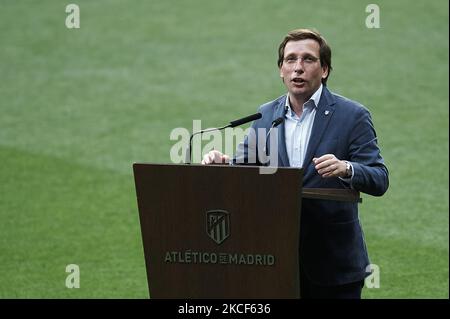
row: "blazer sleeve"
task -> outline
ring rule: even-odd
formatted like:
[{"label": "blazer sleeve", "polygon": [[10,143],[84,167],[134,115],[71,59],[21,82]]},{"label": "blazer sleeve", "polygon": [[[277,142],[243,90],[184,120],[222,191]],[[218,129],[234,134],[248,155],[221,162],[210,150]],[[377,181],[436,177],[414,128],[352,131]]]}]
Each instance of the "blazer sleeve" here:
[{"label": "blazer sleeve", "polygon": [[352,164],[354,169],[353,176],[351,183],[352,188],[365,193],[375,196],[382,196],[387,190],[389,185],[388,170],[381,155],[377,142],[377,137],[371,117],[370,112],[365,108],[360,108],[356,116],[355,124],[350,133],[349,154],[349,160]]}]

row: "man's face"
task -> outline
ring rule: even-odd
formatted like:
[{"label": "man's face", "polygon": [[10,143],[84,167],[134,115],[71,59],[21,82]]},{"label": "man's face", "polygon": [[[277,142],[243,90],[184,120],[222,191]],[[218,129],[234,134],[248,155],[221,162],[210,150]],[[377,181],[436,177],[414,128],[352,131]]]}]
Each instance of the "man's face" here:
[{"label": "man's face", "polygon": [[290,94],[294,97],[305,99],[309,98],[320,86],[322,78],[326,78],[328,74],[328,69],[326,66],[322,67],[320,62],[319,43],[311,39],[303,39],[305,40],[289,41],[286,45],[284,51],[284,57],[280,71],[280,75]]}]

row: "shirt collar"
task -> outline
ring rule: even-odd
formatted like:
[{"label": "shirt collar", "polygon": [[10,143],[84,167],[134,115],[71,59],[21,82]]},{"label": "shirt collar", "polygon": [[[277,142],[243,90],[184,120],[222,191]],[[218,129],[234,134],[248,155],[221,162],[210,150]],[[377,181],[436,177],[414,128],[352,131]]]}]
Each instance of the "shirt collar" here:
[{"label": "shirt collar", "polygon": [[[321,84],[320,86],[314,93],[307,102],[304,103],[304,107],[306,107],[310,104],[310,100],[314,102],[314,107],[317,108],[319,104],[321,96],[322,91],[323,89],[323,85]],[[289,97],[289,93],[287,93],[286,98],[285,104],[286,110],[291,110],[289,111],[293,112],[290,106]]]}]

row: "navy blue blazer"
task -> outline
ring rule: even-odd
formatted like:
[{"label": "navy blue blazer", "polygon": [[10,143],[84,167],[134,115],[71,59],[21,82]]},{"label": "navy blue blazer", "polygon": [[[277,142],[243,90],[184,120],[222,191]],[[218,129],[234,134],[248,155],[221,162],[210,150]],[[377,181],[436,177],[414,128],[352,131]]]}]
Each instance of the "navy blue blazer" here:
[{"label": "navy blue blazer", "polygon": [[[361,104],[330,92],[324,85],[314,121],[310,139],[303,166],[304,172],[303,187],[314,188],[349,188],[350,186],[338,178],[322,178],[315,169],[312,159],[327,154],[334,154],[338,159],[350,161],[354,170],[351,188],[375,196],[382,196],[388,188],[388,172],[378,147],[376,134],[369,111]],[[358,213],[358,204],[354,203],[323,200],[303,199],[299,242],[300,266],[309,279],[319,285],[339,285],[363,280],[367,276],[366,267],[370,264]],[[262,118],[253,122],[252,127],[256,131],[260,128],[269,129],[273,120],[285,114],[286,94],[260,107]],[[286,150],[284,121],[278,128],[278,166],[290,166]],[[241,145],[241,152],[233,158],[233,164],[246,163],[251,152],[258,152],[258,142],[253,143],[257,147],[249,147],[249,134]],[[262,165],[256,156],[257,161],[256,165]],[[270,142],[267,147],[270,151]]]}]

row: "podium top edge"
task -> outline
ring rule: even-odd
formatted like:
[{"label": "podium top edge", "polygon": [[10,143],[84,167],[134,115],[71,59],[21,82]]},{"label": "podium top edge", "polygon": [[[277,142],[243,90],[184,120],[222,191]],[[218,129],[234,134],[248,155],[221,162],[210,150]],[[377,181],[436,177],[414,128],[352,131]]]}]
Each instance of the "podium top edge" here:
[{"label": "podium top edge", "polygon": [[273,166],[269,166],[247,165],[237,165],[221,164],[217,164],[207,165],[195,163],[196,164],[188,164],[180,163],[182,164],[170,163],[160,163],[140,162],[133,162],[132,165],[133,167],[138,166],[146,166],[175,167],[173,166],[180,167],[219,167],[242,168],[273,168],[285,170],[303,170],[303,168],[295,167],[285,167],[279,166],[277,167]]}]

